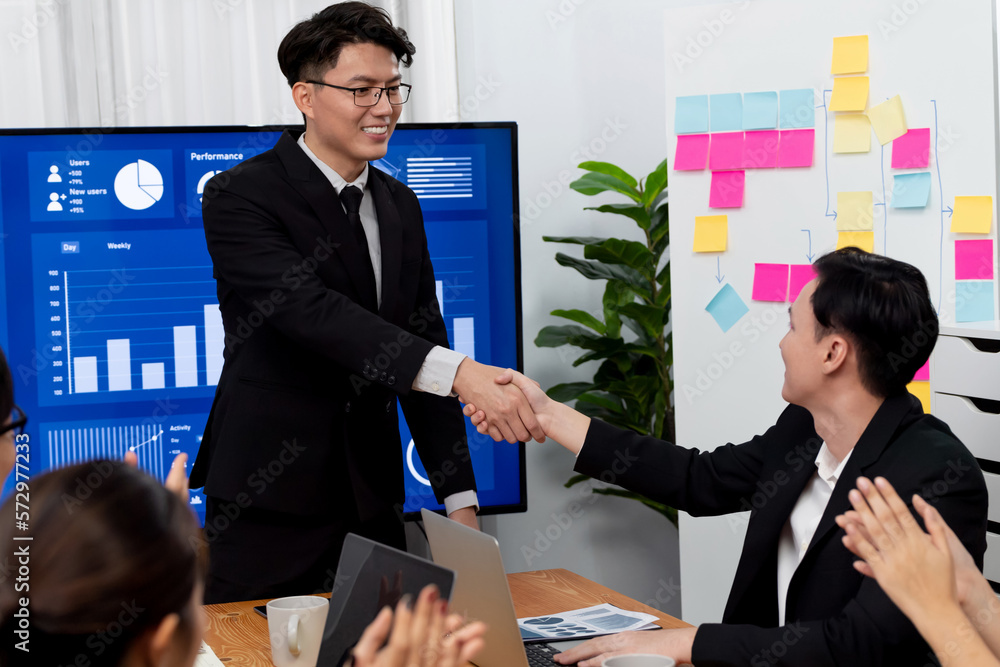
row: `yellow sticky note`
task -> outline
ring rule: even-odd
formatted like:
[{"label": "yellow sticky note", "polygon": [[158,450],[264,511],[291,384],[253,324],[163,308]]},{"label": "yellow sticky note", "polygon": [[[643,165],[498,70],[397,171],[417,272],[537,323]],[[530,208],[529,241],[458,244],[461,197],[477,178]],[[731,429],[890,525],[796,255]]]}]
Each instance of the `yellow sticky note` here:
[{"label": "yellow sticky note", "polygon": [[913,381],[907,385],[908,392],[918,398],[922,405],[924,412],[928,414],[931,412],[930,399],[930,381]]},{"label": "yellow sticky note", "polygon": [[871,231],[873,227],[873,193],[869,191],[858,191],[856,192],[837,192],[837,198],[836,223],[838,231]]},{"label": "yellow sticky note", "polygon": [[833,153],[866,153],[870,151],[871,124],[866,114],[854,113],[836,115],[834,121],[834,130]]},{"label": "yellow sticky note", "polygon": [[695,216],[694,252],[722,252],[727,250],[727,236],[728,226],[727,215],[718,215],[714,216]]},{"label": "yellow sticky note", "polygon": [[833,39],[833,53],[831,74],[853,74],[867,72],[869,49],[868,35],[837,37]]},{"label": "yellow sticky note", "polygon": [[874,252],[874,232],[840,232],[838,235],[838,241],[836,249],[853,246],[869,252]]},{"label": "yellow sticky note", "polygon": [[907,129],[901,98],[897,95],[889,100],[872,107],[867,114],[880,144],[884,145],[905,134]]},{"label": "yellow sticky note", "polygon": [[830,106],[830,111],[865,111],[869,90],[869,77],[865,76],[857,77],[838,77],[834,79],[833,89]]},{"label": "yellow sticky note", "polygon": [[991,229],[993,213],[992,196],[956,196],[951,221],[951,233],[989,234]]}]

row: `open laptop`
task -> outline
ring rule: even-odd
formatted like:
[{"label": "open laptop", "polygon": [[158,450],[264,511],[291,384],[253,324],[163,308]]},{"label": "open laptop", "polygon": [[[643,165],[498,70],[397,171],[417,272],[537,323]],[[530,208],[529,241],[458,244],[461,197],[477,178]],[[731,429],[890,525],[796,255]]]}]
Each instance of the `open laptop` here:
[{"label": "open laptop", "polygon": [[455,572],[424,559],[353,534],[347,534],[335,577],[317,667],[338,667],[356,643],[367,626],[385,605],[394,607],[403,595],[408,594],[415,600],[425,585],[436,584],[443,599],[449,599],[455,583]]},{"label": "open laptop", "polygon": [[467,527],[422,508],[421,513],[434,562],[457,573],[457,578],[450,605],[451,610],[468,618],[485,622],[488,626],[485,638],[485,646],[473,661],[480,667],[535,667],[539,665],[554,666],[553,656],[583,642],[579,641],[558,642],[558,647],[540,643],[525,645],[521,636],[498,544],[494,537]]}]

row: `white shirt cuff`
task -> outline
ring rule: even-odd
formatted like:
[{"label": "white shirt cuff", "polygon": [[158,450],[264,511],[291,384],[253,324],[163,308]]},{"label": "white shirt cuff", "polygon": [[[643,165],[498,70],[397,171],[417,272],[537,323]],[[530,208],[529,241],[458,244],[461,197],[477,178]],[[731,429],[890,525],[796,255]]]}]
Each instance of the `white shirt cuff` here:
[{"label": "white shirt cuff", "polygon": [[451,396],[453,385],[458,368],[467,355],[452,350],[445,347],[434,346],[425,358],[412,384],[412,389],[440,396]]},{"label": "white shirt cuff", "polygon": [[444,501],[446,512],[449,516],[453,512],[471,506],[477,513],[479,509],[478,497],[476,491],[469,490],[452,494],[445,498]]}]

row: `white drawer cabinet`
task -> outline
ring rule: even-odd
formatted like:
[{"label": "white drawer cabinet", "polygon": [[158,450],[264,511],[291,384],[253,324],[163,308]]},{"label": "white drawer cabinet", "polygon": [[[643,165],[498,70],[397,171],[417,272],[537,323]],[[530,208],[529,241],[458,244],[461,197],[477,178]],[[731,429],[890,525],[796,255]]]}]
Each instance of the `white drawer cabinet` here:
[{"label": "white drawer cabinet", "polygon": [[1000,322],[984,322],[942,328],[931,359],[931,412],[944,421],[980,462],[983,469],[989,495],[987,547],[983,573],[994,585],[994,589],[1000,591]]}]

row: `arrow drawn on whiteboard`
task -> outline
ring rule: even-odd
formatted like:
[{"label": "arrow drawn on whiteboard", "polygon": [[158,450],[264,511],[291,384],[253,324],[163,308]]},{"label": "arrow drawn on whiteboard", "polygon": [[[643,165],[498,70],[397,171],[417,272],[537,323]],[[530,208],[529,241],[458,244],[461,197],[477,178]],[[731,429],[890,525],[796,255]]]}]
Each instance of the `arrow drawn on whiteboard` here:
[{"label": "arrow drawn on whiteboard", "polygon": [[814,256],[816,256],[812,253],[811,246],[811,231],[808,229],[803,229],[800,231],[807,232],[808,244],[808,248],[807,256],[809,263],[812,263]]},{"label": "arrow drawn on whiteboard", "polygon": [[826,183],[826,200],[825,217],[832,217],[836,221],[837,214],[836,210],[830,212],[830,189],[829,166],[829,154],[830,150],[829,141],[829,115],[827,108],[826,93],[832,93],[832,90],[823,90],[823,102],[821,106],[824,110],[824,118],[825,122],[824,137],[825,146],[824,149],[824,160]]},{"label": "arrow drawn on whiteboard", "polygon": [[888,254],[887,248],[888,206],[886,206],[885,174],[884,161],[885,145],[883,144],[880,150],[880,161],[882,188],[882,202],[875,206],[883,206],[883,254],[887,256]]},{"label": "arrow drawn on whiteboard", "polygon": [[718,283],[721,283],[725,276],[721,274],[721,258],[717,256],[717,270],[716,279]]},{"label": "arrow drawn on whiteboard", "polygon": [[953,209],[949,206],[942,209],[942,213],[946,212],[949,214],[949,218],[951,218],[953,213]]},{"label": "arrow drawn on whiteboard", "polygon": [[[938,113],[936,100],[931,99],[934,111],[934,159],[938,182],[939,190],[939,200],[942,204],[940,215],[939,281],[939,287],[937,312],[940,316],[941,308],[941,301],[943,289],[943,266],[944,244],[944,231],[945,225],[944,214],[946,211],[943,205],[945,200],[943,194],[941,173],[938,152]],[[951,217],[952,209],[948,206],[949,218]]]}]

